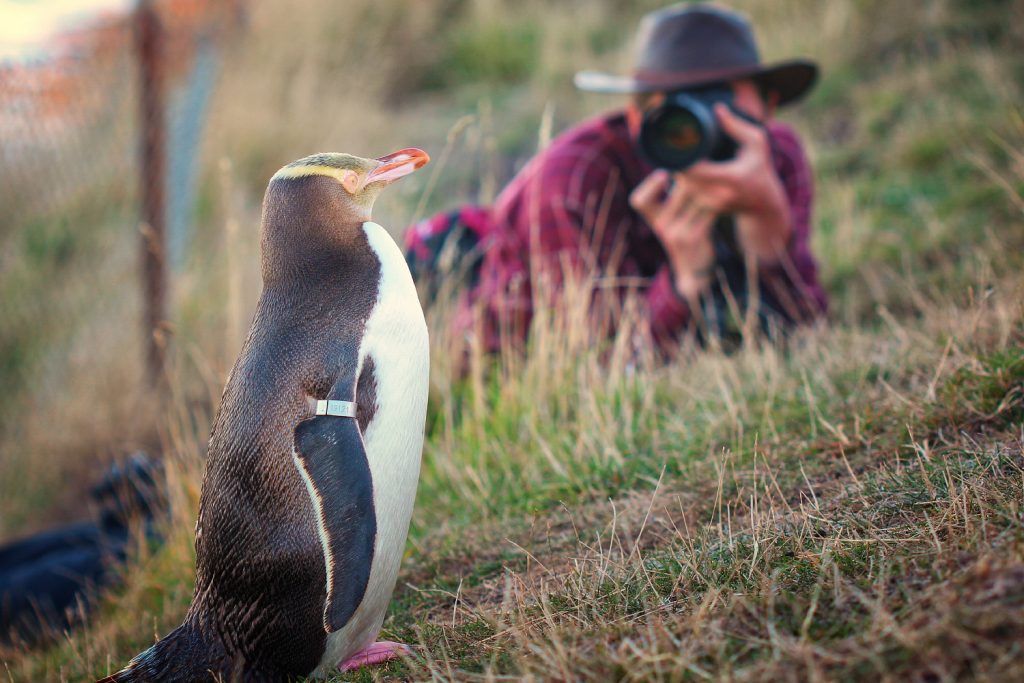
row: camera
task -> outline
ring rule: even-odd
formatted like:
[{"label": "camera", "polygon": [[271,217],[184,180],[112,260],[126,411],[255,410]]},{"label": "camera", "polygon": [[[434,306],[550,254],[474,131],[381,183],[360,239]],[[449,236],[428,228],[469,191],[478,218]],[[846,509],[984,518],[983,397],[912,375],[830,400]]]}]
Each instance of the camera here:
[{"label": "camera", "polygon": [[639,136],[639,146],[645,157],[655,166],[673,171],[681,171],[704,159],[715,161],[725,161],[734,157],[737,149],[736,143],[722,128],[714,112],[714,106],[718,103],[724,103],[733,112],[747,120],[758,123],[734,107],[732,90],[728,86],[716,85],[708,87],[669,93],[661,105],[645,113]]}]

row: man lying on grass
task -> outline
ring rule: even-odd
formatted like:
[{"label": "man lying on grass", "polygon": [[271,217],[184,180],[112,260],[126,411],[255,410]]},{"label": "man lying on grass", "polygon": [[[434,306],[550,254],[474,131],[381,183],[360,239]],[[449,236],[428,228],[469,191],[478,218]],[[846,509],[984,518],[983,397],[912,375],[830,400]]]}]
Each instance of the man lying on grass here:
[{"label": "man lying on grass", "polygon": [[[448,253],[469,276],[456,323],[466,335],[482,329],[484,348],[496,352],[503,343],[524,341],[544,281],[557,290],[567,274],[600,273],[594,301],[616,301],[630,288],[640,294],[650,334],[657,346],[670,351],[688,328],[702,337],[734,338],[750,323],[769,333],[820,317],[827,305],[809,244],[813,176],[794,130],[772,119],[775,109],[803,96],[816,81],[817,67],[805,59],[762,65],[749,23],[741,15],[710,5],[676,5],[647,15],[639,28],[636,65],[630,78],[587,72],[576,74],[577,88],[632,96],[625,108],[581,123],[562,134],[516,176],[490,209],[470,206],[426,220],[411,229],[406,238],[407,257],[416,277],[436,280]],[[477,310],[483,315],[482,326],[472,324]]]}]

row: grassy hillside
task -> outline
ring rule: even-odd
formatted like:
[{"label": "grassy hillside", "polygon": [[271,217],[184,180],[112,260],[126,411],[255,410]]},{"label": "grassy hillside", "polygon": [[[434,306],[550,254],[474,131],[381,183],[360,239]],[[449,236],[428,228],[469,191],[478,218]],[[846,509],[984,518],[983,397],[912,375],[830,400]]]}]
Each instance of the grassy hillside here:
[{"label": "grassy hillside", "polygon": [[[767,60],[800,54],[820,60],[824,79],[809,99],[783,116],[805,135],[818,179],[814,245],[833,304],[830,326],[803,332],[780,348],[752,341],[736,354],[691,351],[667,368],[630,354],[627,328],[611,343],[588,338],[571,302],[565,315],[539,315],[527,356],[476,364],[466,380],[456,381],[444,307],[429,310],[433,350],[432,391],[423,469],[408,553],[385,631],[418,647],[417,658],[335,679],[742,680],[1015,680],[1024,677],[1024,150],[1024,3],[1007,1],[745,0],[731,3],[753,16]],[[258,206],[267,177],[286,161],[323,148],[378,155],[410,144],[427,148],[435,163],[382,196],[374,217],[397,233],[416,216],[463,201],[486,201],[542,143],[578,118],[619,102],[572,91],[569,78],[576,68],[625,69],[632,26],[655,3],[440,0],[418,3],[311,0],[300,10],[269,2],[253,3],[250,25],[231,47],[204,147],[206,173],[195,249],[176,286],[171,398],[162,411],[146,404],[133,329],[138,304],[124,284],[134,254],[130,247],[104,247],[130,219],[76,205],[59,209],[95,232],[57,259],[61,222],[45,223],[57,246],[18,236],[27,246],[0,279],[2,303],[20,316],[15,394],[2,424],[0,535],[70,516],[85,472],[135,444],[158,450],[167,460],[172,505],[166,545],[139,548],[123,587],[104,597],[90,624],[45,651],[0,653],[11,680],[86,680],[111,671],[179,622],[191,596],[195,512],[208,426],[258,292]],[[32,287],[69,314],[46,322],[25,299]],[[46,401],[68,419],[56,431],[32,409]]]}]

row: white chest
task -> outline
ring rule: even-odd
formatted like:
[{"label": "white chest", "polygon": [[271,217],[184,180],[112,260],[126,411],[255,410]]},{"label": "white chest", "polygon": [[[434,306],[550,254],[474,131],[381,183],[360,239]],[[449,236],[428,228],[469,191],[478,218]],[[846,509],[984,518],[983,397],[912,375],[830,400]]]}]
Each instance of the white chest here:
[{"label": "white chest", "polygon": [[429,380],[429,350],[427,329],[414,284],[401,252],[389,234],[378,224],[367,222],[362,227],[381,264],[381,276],[377,301],[368,319],[359,352],[359,372],[368,357],[372,357],[375,371],[377,408],[363,438],[372,479],[377,530],[370,576],[363,600],[351,619],[340,631],[329,635],[325,654],[312,676],[325,676],[343,659],[372,643],[377,636],[393,591],[405,545],[419,475]]}]

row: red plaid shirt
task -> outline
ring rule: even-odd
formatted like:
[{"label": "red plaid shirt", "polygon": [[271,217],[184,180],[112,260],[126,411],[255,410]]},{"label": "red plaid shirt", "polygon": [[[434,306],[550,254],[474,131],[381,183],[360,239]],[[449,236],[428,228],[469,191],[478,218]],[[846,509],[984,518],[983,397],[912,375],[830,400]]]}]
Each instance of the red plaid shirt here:
[{"label": "red plaid shirt", "polygon": [[[611,288],[623,292],[630,288],[641,293],[651,332],[659,344],[672,343],[687,326],[690,310],[675,290],[665,251],[650,227],[629,205],[629,194],[654,169],[641,157],[627,129],[624,113],[616,112],[585,121],[562,134],[515,177],[497,199],[484,232],[485,254],[478,285],[465,298],[459,325],[472,330],[472,308],[482,307],[486,349],[499,349],[502,334],[518,341],[525,339],[534,308],[534,284],[530,279],[543,271],[556,287],[567,268],[573,272],[612,276]],[[767,124],[775,168],[784,187],[792,212],[792,235],[787,256],[779,265],[760,270],[761,287],[774,292],[790,309],[792,322],[810,319],[825,311],[827,299],[818,281],[817,266],[809,248],[811,206],[813,195],[812,174],[798,137],[792,129],[778,121]]]}]

